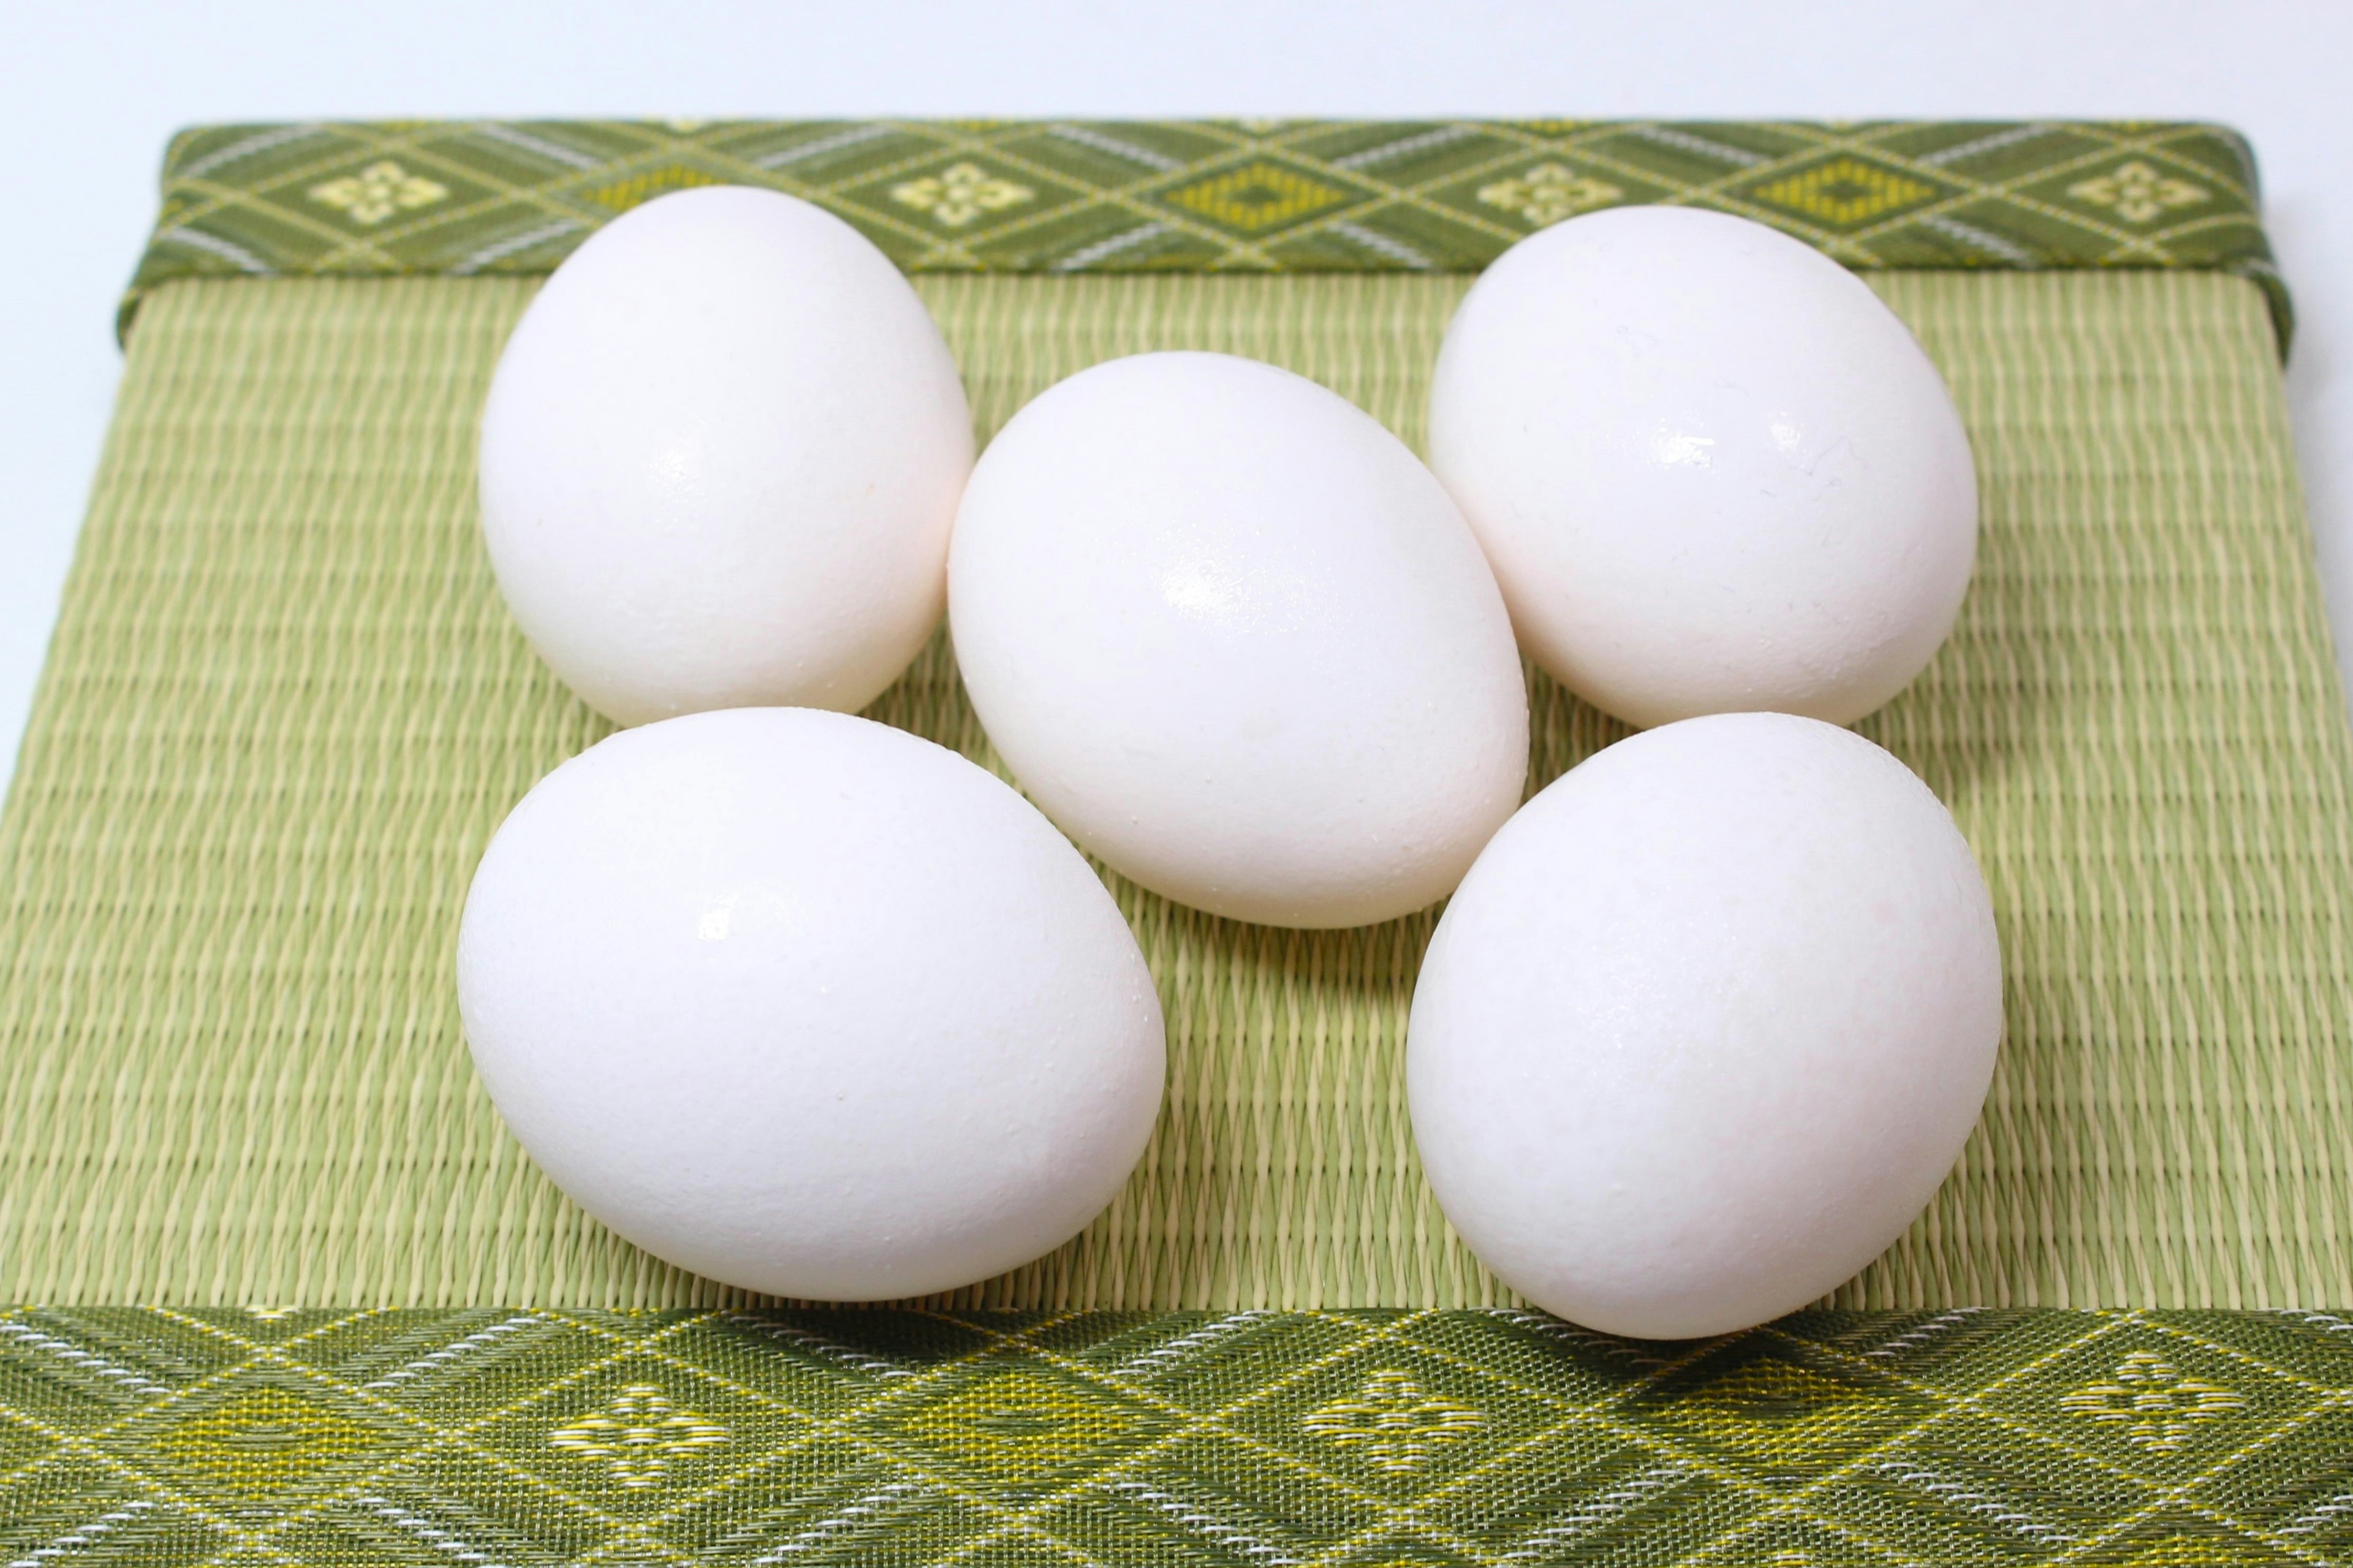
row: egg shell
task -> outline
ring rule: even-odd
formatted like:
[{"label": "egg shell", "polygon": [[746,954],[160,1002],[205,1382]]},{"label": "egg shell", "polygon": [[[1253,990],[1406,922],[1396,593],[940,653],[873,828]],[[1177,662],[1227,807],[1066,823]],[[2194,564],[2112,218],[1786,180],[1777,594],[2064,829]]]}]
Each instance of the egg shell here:
[{"label": "egg shell", "polygon": [[1422,967],[1409,1018],[1408,1083],[1414,1137],[1441,1208],[1473,1252],[1507,1284],[1546,1310],[1606,1332],[1672,1340],[1740,1330],[1814,1301],[1861,1269],[1902,1234],[1951,1169],[1986,1098],[2002,1026],[2000,960],[1988,892],[1966,843],[1938,800],[1901,762],[1854,734],[1803,717],[1744,713],[1666,725],[1603,750],[1538,795],[1495,837],[1445,911]]},{"label": "egg shell", "polygon": [[1291,927],[1337,927],[1387,920],[1444,896],[1521,797],[1528,747],[1526,689],[1503,603],[1475,542],[1440,486],[1405,446],[1370,416],[1316,383],[1256,361],[1201,353],[1159,353],[1104,363],[1057,384],[1019,412],[984,453],[961,505],[950,555],[951,623],[965,681],[986,730],[1030,796],[1082,845],[1143,886],[1219,915]]},{"label": "egg shell", "polygon": [[467,900],[457,956],[460,1008],[478,1071],[508,1126],[554,1182],[596,1219],[657,1257],[718,1281],[786,1297],[867,1300],[961,1287],[1022,1264],[1071,1237],[1115,1197],[1149,1139],[1166,1074],[1161,1009],[1147,967],[1111,898],[1086,862],[1014,790],[954,752],[876,722],[816,710],[770,708],[694,715],[616,734],[550,773],[513,810],[484,854]]},{"label": "egg shell", "polygon": [[1747,219],[1686,208],[1629,206],[1567,220],[1514,245],[1472,287],[1448,329],[1430,395],[1430,464],[1463,508],[1497,574],[1525,650],[1573,691],[1640,726],[1711,712],[1771,709],[1845,723],[1880,707],[1915,677],[1948,635],[1974,566],[1978,501],[1968,438],[1941,376],[1905,325],[1857,277],[1810,247]]},{"label": "egg shell", "polygon": [[785,704],[855,710],[887,688],[923,645],[943,609],[947,535],[974,452],[968,407],[952,355],[910,284],[872,244],[820,207],[775,192],[717,186],[678,193],[635,208],[590,237],[547,280],[504,347],[483,414],[479,477],[484,534],[501,592],[527,638],[559,677],[596,709],[624,723],[738,705]]}]

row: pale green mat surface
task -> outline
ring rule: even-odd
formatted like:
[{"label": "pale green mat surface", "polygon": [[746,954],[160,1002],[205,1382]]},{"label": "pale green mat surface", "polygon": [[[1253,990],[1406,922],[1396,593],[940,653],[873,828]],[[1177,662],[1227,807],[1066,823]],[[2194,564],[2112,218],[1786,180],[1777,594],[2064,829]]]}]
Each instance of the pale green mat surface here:
[{"label": "pale green mat surface", "polygon": [[[471,865],[507,806],[603,728],[542,670],[504,616],[475,531],[472,423],[499,345],[535,285],[483,279],[182,282],[160,289],[140,314],[113,432],[0,838],[0,1300],[79,1302],[653,1305],[719,1300],[723,1293],[642,1258],[571,1209],[507,1139],[471,1076],[451,997],[451,938]],[[1988,871],[2008,956],[2009,1032],[1988,1112],[1955,1175],[1907,1237],[1839,1296],[1846,1305],[2291,1305],[2353,1300],[2349,784],[2353,768],[2292,468],[2272,330],[2254,285],[2214,273],[1883,274],[1872,279],[1946,367],[1978,445],[1986,523],[1978,576],[1953,640],[1913,689],[1863,727],[1920,770],[1956,813]],[[996,1304],[1203,1308],[1473,1304],[1508,1300],[1446,1229],[1414,1163],[1399,1073],[1402,1020],[1429,918],[1317,936],[1229,925],[1115,886],[1160,979],[1171,1025],[1171,1092],[1158,1135],[1125,1196],[1071,1248],[965,1298]],[[965,365],[984,436],[1045,384],[1100,358],[1154,346],[1223,348],[1280,362],[1334,385],[1418,443],[1426,373],[1462,276],[920,278]],[[981,755],[943,644],[874,711]],[[1618,732],[1539,679],[1535,784]]]}]

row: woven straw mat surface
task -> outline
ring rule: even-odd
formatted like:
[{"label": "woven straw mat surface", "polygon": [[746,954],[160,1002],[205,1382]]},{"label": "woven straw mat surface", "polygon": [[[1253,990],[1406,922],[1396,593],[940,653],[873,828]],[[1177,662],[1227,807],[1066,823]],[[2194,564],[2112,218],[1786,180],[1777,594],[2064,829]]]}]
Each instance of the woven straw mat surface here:
[{"label": "woven straw mat surface", "polygon": [[[0,1300],[588,1307],[725,1305],[730,1293],[649,1260],[571,1208],[507,1138],[470,1073],[451,996],[451,939],[470,870],[501,815],[536,779],[603,730],[533,659],[502,611],[475,530],[471,432],[495,353],[535,285],[517,278],[172,283],[145,304],[62,619],[0,836]],[[1946,369],[1975,438],[1985,502],[1981,566],[1955,637],[1915,687],[1862,728],[1917,768],[1955,812],[1988,871],[2008,956],[2009,1034],[1984,1121],[1930,1211],[1836,1300],[1846,1307],[2286,1305],[2353,1300],[2348,967],[2352,760],[2308,555],[2264,297],[2246,279],[2208,273],[1918,273],[1872,278]],[[1512,1304],[1443,1225],[1415,1163],[1399,1077],[1402,1020],[1430,917],[1323,935],[1235,926],[1112,881],[1163,986],[1172,1071],[1163,1122],[1126,1194],[1075,1243],[957,1304],[1198,1309]],[[1221,348],[1288,364],[1352,397],[1416,443],[1430,363],[1462,276],[919,278],[965,367],[984,437],[1049,383],[1103,357],[1155,347]],[[872,712],[990,762],[942,641]],[[1620,732],[1538,677],[1533,789]]]}]

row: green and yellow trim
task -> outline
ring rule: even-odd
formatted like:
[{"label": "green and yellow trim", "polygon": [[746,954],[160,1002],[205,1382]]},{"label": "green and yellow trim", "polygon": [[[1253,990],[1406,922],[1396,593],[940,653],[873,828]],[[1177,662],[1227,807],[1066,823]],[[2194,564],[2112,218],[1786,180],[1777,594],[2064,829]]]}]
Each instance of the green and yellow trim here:
[{"label": "green and yellow trim", "polygon": [[1442,121],[416,121],[203,127],[175,138],[164,164],[163,212],[122,308],[126,331],[142,299],[166,281],[186,277],[543,274],[619,212],[673,190],[716,183],[767,186],[817,202],[850,222],[909,272],[1474,272],[1534,229],[1601,206],[1656,203],[1698,205],[1773,224],[1856,268],[2215,268],[2253,277],[2266,290],[2283,344],[2291,326],[2290,306],[2262,229],[2253,154],[2239,134],[2219,126],[2160,122],[1705,122]]}]

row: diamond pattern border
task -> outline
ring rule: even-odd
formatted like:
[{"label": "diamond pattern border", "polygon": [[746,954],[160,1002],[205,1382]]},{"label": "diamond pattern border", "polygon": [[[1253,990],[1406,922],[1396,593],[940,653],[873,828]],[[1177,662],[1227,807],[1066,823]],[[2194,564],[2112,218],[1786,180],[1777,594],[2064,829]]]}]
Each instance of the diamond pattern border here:
[{"label": "diamond pattern border", "polygon": [[[2320,1312],[2065,1311],[1808,1312],[1745,1334],[1685,1345],[1616,1342],[1529,1310],[1177,1313],[256,1311],[0,1310],[0,1426],[26,1437],[0,1458],[0,1547],[13,1560],[360,1563],[876,1563],[1205,1565],[1604,1563],[2353,1563],[2353,1319]],[[337,1441],[332,1456],[301,1450],[305,1421]]]},{"label": "diamond pattern border", "polygon": [[2284,350],[2293,314],[2262,226],[2253,154],[2242,137],[2221,126],[2159,122],[1144,121],[675,121],[324,122],[196,128],[176,136],[164,161],[162,211],[118,317],[126,335],[144,294],[185,277],[542,274],[619,212],[669,192],[712,183],[767,186],[821,204],[860,230],[906,271],[1475,271],[1535,228],[1609,205],[1667,203],[1704,206],[1769,223],[1854,268],[2217,268],[2250,277],[2266,290]]}]

